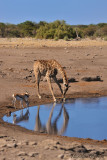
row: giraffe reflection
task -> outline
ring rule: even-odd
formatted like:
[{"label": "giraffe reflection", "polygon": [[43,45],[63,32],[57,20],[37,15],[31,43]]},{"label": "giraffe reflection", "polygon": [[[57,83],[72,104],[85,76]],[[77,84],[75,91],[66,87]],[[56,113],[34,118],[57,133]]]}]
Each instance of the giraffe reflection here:
[{"label": "giraffe reflection", "polygon": [[[62,135],[66,129],[68,124],[69,118],[69,116],[66,110],[66,107],[65,109],[63,102],[61,107],[59,113],[55,119],[54,118],[53,122],[51,121],[52,119],[54,109],[56,105],[56,103],[54,103],[50,113],[48,121],[47,121],[46,125],[42,125],[39,114],[40,108],[40,106],[38,106],[38,109],[36,119],[35,127],[35,131],[48,133],[49,134],[55,134]],[[62,127],[59,131],[57,127],[57,122],[61,115],[61,114],[63,110],[63,115],[64,119]]]},{"label": "giraffe reflection", "polygon": [[23,108],[20,113],[20,116],[16,117],[18,116],[15,114],[13,116],[13,124],[16,124],[23,121],[28,121],[29,119],[29,114],[30,116],[29,109],[28,107],[26,111],[24,115],[23,113]]}]

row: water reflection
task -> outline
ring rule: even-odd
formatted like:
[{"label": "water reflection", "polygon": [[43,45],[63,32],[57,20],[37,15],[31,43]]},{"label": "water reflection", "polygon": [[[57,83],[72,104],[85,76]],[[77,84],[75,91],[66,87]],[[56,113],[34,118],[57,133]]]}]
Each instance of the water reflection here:
[{"label": "water reflection", "polygon": [[73,104],[79,102],[77,103],[89,104],[96,103],[97,105],[100,101],[100,99],[98,98],[79,98],[77,99],[73,98],[71,99],[67,99],[66,103],[70,103]]},{"label": "water reflection", "polygon": [[[33,130],[40,132],[45,132],[49,134],[58,134],[62,135],[66,129],[68,124],[69,118],[68,111],[67,113],[66,107],[65,109],[63,102],[62,105],[58,114],[54,120],[52,122],[52,118],[55,106],[56,106],[56,103],[54,103],[52,107],[51,111],[49,115],[48,121],[47,121],[46,125],[42,125],[39,113],[40,109],[40,106],[38,106],[37,115],[36,114],[35,129]],[[64,119],[63,124],[61,129],[59,130],[57,126],[57,124],[58,120],[61,116],[63,110],[63,117]]]},{"label": "water reflection", "polygon": [[78,99],[77,101],[80,101],[85,104],[90,104],[95,103],[97,104],[101,101],[97,98],[81,98],[83,99],[79,98]]},{"label": "water reflection", "polygon": [[56,134],[70,137],[89,138],[95,139],[98,140],[107,139],[107,97],[101,97],[99,98],[86,98],[70,99],[68,100],[64,103],[49,104],[31,107],[20,110],[13,113],[9,114],[9,118],[6,114],[3,118],[3,120],[7,122],[16,124],[26,128],[30,130],[34,130],[38,132],[44,132],[50,134]]},{"label": "water reflection", "polygon": [[28,121],[29,119],[29,114],[30,116],[29,109],[28,107],[26,111],[23,115],[23,108],[20,112],[20,115],[18,116],[15,114],[13,114],[13,124],[16,124],[23,121]]}]

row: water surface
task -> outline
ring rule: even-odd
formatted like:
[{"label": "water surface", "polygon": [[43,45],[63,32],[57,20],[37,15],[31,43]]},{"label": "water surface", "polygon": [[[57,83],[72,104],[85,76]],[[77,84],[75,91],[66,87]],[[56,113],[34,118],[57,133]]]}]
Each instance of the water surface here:
[{"label": "water surface", "polygon": [[16,124],[26,128],[30,130],[32,130],[40,132],[45,132],[49,134],[56,134],[70,137],[89,138],[99,140],[107,139],[107,97],[102,97],[100,98],[84,98],[72,99],[65,102],[67,103],[57,103],[30,107],[12,113],[10,117],[5,116],[4,115],[3,120],[7,122]]}]

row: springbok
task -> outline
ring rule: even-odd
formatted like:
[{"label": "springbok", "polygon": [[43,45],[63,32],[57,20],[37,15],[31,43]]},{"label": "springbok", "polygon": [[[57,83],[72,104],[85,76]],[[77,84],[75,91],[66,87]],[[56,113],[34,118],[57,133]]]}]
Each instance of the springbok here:
[{"label": "springbok", "polygon": [[23,100],[25,102],[27,107],[29,106],[29,100],[28,102],[29,95],[27,91],[26,92],[22,94],[18,94],[18,93],[12,95],[13,99],[13,104],[16,110],[16,104],[15,106],[16,101],[20,101],[20,107],[23,108],[24,108],[23,104]]}]

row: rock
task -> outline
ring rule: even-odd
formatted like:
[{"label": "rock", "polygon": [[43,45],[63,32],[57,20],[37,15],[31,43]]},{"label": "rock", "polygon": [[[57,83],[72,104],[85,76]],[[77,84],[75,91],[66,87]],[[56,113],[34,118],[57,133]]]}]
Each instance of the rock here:
[{"label": "rock", "polygon": [[27,141],[20,141],[16,144],[20,146],[21,144],[21,146],[25,145],[29,145],[29,142]]},{"label": "rock", "polygon": [[20,146],[21,145],[22,147],[22,142],[18,142],[17,145]]},{"label": "rock", "polygon": [[0,147],[6,147],[7,145],[7,143],[5,139],[0,139]]},{"label": "rock", "polygon": [[27,141],[25,141],[25,145],[29,145],[29,142]]},{"label": "rock", "polygon": [[54,147],[52,146],[49,147],[50,150],[54,150]]},{"label": "rock", "polygon": [[28,142],[28,144],[34,146],[32,145],[37,145],[37,142],[34,141],[30,142],[32,141]]},{"label": "rock", "polygon": [[44,149],[47,150],[49,149],[49,146],[45,146]]},{"label": "rock", "polygon": [[73,142],[69,147],[63,148],[63,150],[68,151],[72,151],[74,154],[74,152],[79,153],[87,153],[88,151],[86,147],[81,144],[77,142]]},{"label": "rock", "polygon": [[89,54],[85,55],[87,56],[91,55]]},{"label": "rock", "polygon": [[18,145],[15,143],[10,143],[6,145],[8,146],[6,147],[11,148],[16,148]]},{"label": "rock", "polygon": [[71,157],[66,160],[77,160],[79,159],[71,158]]},{"label": "rock", "polygon": [[5,150],[2,148],[0,148],[0,152],[3,152]]},{"label": "rock", "polygon": [[88,152],[88,150],[82,145],[79,146],[74,148],[73,147],[73,151],[77,152],[82,153]]},{"label": "rock", "polygon": [[96,150],[92,150],[91,152],[90,150],[90,155],[95,155],[96,154]]},{"label": "rock", "polygon": [[55,145],[55,146],[52,147],[55,149],[59,148]]},{"label": "rock", "polygon": [[58,141],[57,140],[56,145],[60,145],[60,142]]},{"label": "rock", "polygon": [[66,51],[66,53],[69,53],[69,51]]},{"label": "rock", "polygon": [[58,158],[63,159],[64,158],[64,154],[60,154],[59,156],[58,154]]},{"label": "rock", "polygon": [[104,151],[96,151],[96,155],[100,155],[104,154]]},{"label": "rock", "polygon": [[[8,137],[8,136],[1,135],[0,138],[3,138]],[[1,139],[0,141],[1,143]]]},{"label": "rock", "polygon": [[19,156],[27,156],[28,154],[24,152],[20,152],[16,155]]},{"label": "rock", "polygon": [[1,159],[4,160],[6,160],[6,158]]},{"label": "rock", "polygon": [[45,139],[47,140],[43,140],[42,142],[39,143],[42,145],[56,145],[57,141],[49,139]]},{"label": "rock", "polygon": [[76,147],[81,146],[81,143],[77,142],[72,142],[70,146],[71,147]]},{"label": "rock", "polygon": [[40,153],[32,152],[28,154],[30,157],[35,157]]},{"label": "rock", "polygon": [[95,76],[97,77],[85,77],[81,78],[81,80],[90,82],[91,81],[102,81],[100,76]]},{"label": "rock", "polygon": [[5,144],[6,144],[6,140],[4,139],[0,139],[0,146],[1,146]]}]

